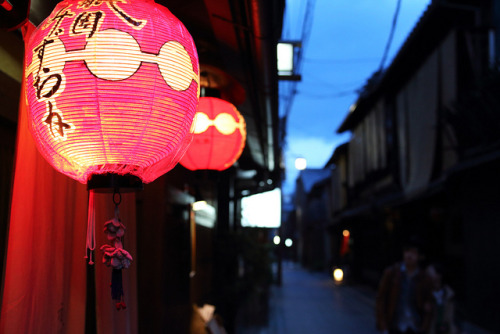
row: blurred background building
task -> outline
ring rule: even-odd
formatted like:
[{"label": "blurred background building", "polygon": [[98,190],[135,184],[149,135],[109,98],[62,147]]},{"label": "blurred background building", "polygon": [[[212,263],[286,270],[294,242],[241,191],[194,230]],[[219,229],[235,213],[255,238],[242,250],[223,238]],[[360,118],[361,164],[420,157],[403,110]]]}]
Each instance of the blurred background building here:
[{"label": "blurred background building", "polygon": [[[299,174],[294,215],[289,215],[288,225],[295,227],[299,240],[298,258],[309,268],[345,267],[352,279],[376,287],[383,269],[400,258],[402,243],[413,234],[419,236],[424,244],[425,254],[424,264],[434,261],[445,263],[448,280],[456,290],[461,314],[493,331],[500,330],[496,301],[499,295],[500,264],[495,259],[500,256],[498,225],[499,209],[499,156],[500,152],[498,84],[500,78],[498,70],[500,6],[499,1],[442,1],[435,0],[429,6],[388,68],[375,73],[368,80],[336,132],[351,132],[350,140],[337,148],[323,170],[328,176],[306,187],[311,174],[319,171],[306,169]],[[345,231],[349,231],[348,248],[344,247]],[[319,202],[330,201],[321,205],[330,209],[318,209]]]}]

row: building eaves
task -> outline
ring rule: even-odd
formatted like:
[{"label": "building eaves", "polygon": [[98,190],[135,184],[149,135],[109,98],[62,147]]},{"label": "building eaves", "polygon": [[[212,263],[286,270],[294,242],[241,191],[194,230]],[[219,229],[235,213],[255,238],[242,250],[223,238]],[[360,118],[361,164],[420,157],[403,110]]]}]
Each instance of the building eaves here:
[{"label": "building eaves", "polygon": [[335,167],[340,156],[347,154],[347,153],[349,142],[346,142],[336,147],[332,155],[325,165],[324,168]]},{"label": "building eaves", "polygon": [[[382,72],[375,72],[363,88],[355,104],[351,107],[347,116],[337,130],[337,134],[353,129],[367,114],[381,97],[395,95],[400,88],[407,82],[441,41],[445,38],[449,31],[455,27],[461,27],[473,22],[474,16],[474,5],[479,6],[475,1],[455,1],[433,0],[415,26],[400,49],[389,67]],[[454,4],[460,2],[460,5]]]}]

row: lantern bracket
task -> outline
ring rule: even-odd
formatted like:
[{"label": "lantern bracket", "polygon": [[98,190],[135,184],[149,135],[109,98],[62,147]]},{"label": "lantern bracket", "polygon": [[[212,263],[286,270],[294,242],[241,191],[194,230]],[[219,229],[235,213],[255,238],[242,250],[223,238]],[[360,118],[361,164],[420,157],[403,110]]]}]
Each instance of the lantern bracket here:
[{"label": "lantern bracket", "polygon": [[95,192],[102,193],[135,192],[143,189],[143,185],[142,180],[138,177],[134,175],[128,174],[122,175],[111,173],[104,174],[94,174],[89,177],[87,184],[87,189]]}]

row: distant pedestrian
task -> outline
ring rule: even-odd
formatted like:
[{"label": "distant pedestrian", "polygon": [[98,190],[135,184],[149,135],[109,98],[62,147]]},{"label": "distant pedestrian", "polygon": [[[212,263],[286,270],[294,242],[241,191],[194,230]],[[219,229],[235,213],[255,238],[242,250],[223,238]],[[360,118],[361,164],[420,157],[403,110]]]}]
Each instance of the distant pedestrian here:
[{"label": "distant pedestrian", "polygon": [[432,310],[432,317],[429,334],[457,334],[461,333],[459,328],[455,319],[455,294],[451,287],[447,285],[444,279],[444,272],[443,267],[439,264],[435,263],[428,266],[426,270],[432,282],[432,295],[433,299]]},{"label": "distant pedestrian", "polygon": [[223,326],[223,322],[221,317],[217,314],[214,313],[215,309],[215,306],[208,304],[204,304],[201,308],[195,304],[193,306],[193,311],[191,319],[190,330],[189,334],[228,334]]},{"label": "distant pedestrian", "polygon": [[425,271],[419,268],[419,260],[422,254],[421,245],[417,238],[412,237],[404,244],[403,251],[403,261],[395,264],[386,269],[380,282],[376,300],[376,325],[378,330],[385,334],[413,334],[428,333],[432,307],[430,280]]}]

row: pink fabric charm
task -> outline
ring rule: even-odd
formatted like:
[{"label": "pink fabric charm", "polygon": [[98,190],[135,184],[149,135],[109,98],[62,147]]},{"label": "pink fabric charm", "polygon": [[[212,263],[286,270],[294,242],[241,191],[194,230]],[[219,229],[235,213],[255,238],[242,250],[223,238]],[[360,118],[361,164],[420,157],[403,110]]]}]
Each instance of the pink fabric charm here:
[{"label": "pink fabric charm", "polygon": [[125,227],[118,218],[113,218],[105,223],[104,226],[104,232],[107,234],[108,240],[113,240],[118,237],[119,238],[123,237],[125,232]]},{"label": "pink fabric charm", "polygon": [[[122,239],[124,236],[126,228],[119,218],[119,211],[118,206],[121,201],[121,195],[118,193],[114,193],[113,200],[115,204],[115,217],[104,224],[104,232],[111,244],[106,244],[100,247],[100,249],[103,253],[103,257],[102,262],[107,266],[112,268],[111,283],[111,295],[117,310],[126,309],[126,305],[123,298],[123,290],[122,269],[127,269],[130,265],[133,259],[129,252],[124,249]],[[116,199],[116,195],[118,195],[118,199]]]},{"label": "pink fabric charm", "polygon": [[103,257],[103,263],[110,267],[114,269],[127,269],[130,265],[133,259],[131,255],[127,251],[120,247],[116,247],[116,242],[115,247],[108,245],[103,245],[100,250],[104,252]]},{"label": "pink fabric charm", "polygon": [[104,224],[104,232],[106,233],[108,240],[113,244],[111,245],[106,244],[100,247],[100,249],[103,253],[103,258],[102,262],[108,266],[114,269],[125,269],[129,267],[133,259],[129,252],[123,248],[122,239],[124,235],[126,229],[124,225],[119,218],[115,217]]}]

